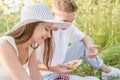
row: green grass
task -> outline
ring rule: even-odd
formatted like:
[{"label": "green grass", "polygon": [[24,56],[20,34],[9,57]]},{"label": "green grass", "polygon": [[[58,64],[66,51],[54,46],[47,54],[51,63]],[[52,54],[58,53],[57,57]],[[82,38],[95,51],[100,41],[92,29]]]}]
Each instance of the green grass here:
[{"label": "green grass", "polygon": [[[105,49],[100,53],[99,52],[99,56],[103,59],[105,64],[109,66],[112,66],[120,69],[120,44],[118,45],[114,45],[109,47]],[[85,76],[95,76],[101,79],[101,71],[96,69],[92,67],[87,63],[83,61],[81,65],[70,74],[76,75]],[[110,80],[116,80],[120,79],[120,76],[116,77],[114,77],[110,76],[109,79]]]},{"label": "green grass", "polygon": [[0,17],[0,35],[1,35],[10,30],[19,20],[18,16],[19,18],[19,14],[18,13],[20,12],[15,12],[17,13],[6,14],[2,14]]},{"label": "green grass", "polygon": [[[115,44],[120,44],[120,40],[119,36],[120,32],[120,9],[119,2],[118,4],[116,0],[116,3],[112,3],[105,1],[107,2],[102,2],[101,0],[97,0],[97,4],[94,3],[95,0],[90,0],[88,1],[83,1],[80,3],[79,4],[80,6],[78,11],[77,14],[76,20],[74,22],[75,25],[82,31],[86,33],[86,34],[91,36],[97,45],[98,44],[102,46],[102,47],[106,47],[111,46]],[[91,2],[92,1],[94,2]]]}]

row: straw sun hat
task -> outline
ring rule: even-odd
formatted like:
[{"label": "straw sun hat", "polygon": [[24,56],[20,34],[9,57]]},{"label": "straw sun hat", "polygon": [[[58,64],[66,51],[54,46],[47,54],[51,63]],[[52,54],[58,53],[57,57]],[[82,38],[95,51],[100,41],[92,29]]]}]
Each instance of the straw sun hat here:
[{"label": "straw sun hat", "polygon": [[47,5],[39,3],[33,3],[35,4],[31,4],[26,6],[22,8],[20,18],[20,22],[19,22],[7,33],[15,31],[19,28],[27,24],[40,21],[49,22],[55,23],[54,24],[54,26],[60,28],[66,28],[70,26],[71,24],[66,22],[55,20],[53,17],[50,9]]}]

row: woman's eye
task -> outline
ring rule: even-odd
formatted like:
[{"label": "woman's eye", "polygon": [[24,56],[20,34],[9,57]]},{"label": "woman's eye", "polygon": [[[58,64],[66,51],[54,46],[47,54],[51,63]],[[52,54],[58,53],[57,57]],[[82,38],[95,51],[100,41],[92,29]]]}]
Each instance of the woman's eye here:
[{"label": "woman's eye", "polygon": [[50,31],[51,30],[51,26],[47,26],[45,29],[46,31]]}]

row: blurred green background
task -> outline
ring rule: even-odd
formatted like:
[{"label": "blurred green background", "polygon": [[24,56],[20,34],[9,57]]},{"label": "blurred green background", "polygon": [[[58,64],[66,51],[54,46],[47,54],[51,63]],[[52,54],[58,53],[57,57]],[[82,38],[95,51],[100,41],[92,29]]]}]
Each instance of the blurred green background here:
[{"label": "blurred green background", "polygon": [[[79,8],[76,14],[76,19],[74,20],[74,24],[82,31],[93,38],[95,44],[97,44],[101,46],[101,47],[99,50],[99,56],[101,56],[105,63],[109,66],[113,66],[119,68],[120,68],[120,57],[119,59],[120,53],[120,0],[75,0],[79,7]],[[45,3],[51,7],[52,7],[52,0],[0,0],[0,35],[4,34],[5,32],[10,30],[19,20],[19,16],[20,12],[22,6],[32,3],[36,3],[41,2]],[[95,76],[101,78],[101,71],[95,69],[83,61],[81,65],[75,70],[70,74],[74,74],[82,76],[86,76],[90,75]],[[112,78],[111,78],[110,80],[116,80]]]}]

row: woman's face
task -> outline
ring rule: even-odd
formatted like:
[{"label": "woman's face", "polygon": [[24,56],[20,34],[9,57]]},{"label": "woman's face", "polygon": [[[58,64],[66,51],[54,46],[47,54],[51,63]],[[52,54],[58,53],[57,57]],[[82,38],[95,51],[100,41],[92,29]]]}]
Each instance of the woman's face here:
[{"label": "woman's face", "polygon": [[32,38],[33,42],[38,42],[36,43],[41,44],[45,41],[44,40],[51,37],[51,33],[50,33],[52,29],[53,25],[53,23],[48,23],[42,22],[44,23],[39,23],[36,27],[33,33]]}]

